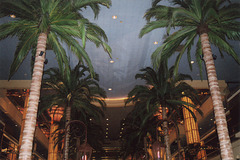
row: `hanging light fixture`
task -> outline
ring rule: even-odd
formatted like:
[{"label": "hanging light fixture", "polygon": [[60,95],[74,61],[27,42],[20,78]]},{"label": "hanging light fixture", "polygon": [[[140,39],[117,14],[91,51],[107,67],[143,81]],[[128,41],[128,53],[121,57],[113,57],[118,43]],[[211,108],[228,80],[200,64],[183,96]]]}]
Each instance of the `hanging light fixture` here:
[{"label": "hanging light fixture", "polygon": [[158,128],[158,126],[160,122],[161,122],[163,121],[159,121],[157,124],[156,131],[156,140],[152,145],[152,149],[154,160],[164,160],[165,153],[166,147],[163,143],[159,142],[158,131],[159,126]]},{"label": "hanging light fixture", "polygon": [[161,143],[157,140],[153,143],[152,148],[153,152],[154,160],[164,160],[165,151],[165,147],[167,147],[162,143]]},{"label": "hanging light fixture", "polygon": [[79,153],[80,151],[81,157],[80,159],[83,160],[90,160],[91,158],[93,148],[87,143],[85,143],[81,145],[78,149]]},{"label": "hanging light fixture", "polygon": [[[77,160],[90,160],[91,158],[93,148],[87,143],[87,126],[81,121],[77,120],[73,120],[69,122],[68,127],[67,125],[65,129],[65,133],[67,131],[66,128],[70,127],[71,125],[71,129],[72,130],[68,131],[70,135],[76,138],[77,138],[76,145],[77,150],[76,157]],[[83,144],[80,144],[80,138],[85,135]],[[84,133],[80,132],[84,127]]]}]

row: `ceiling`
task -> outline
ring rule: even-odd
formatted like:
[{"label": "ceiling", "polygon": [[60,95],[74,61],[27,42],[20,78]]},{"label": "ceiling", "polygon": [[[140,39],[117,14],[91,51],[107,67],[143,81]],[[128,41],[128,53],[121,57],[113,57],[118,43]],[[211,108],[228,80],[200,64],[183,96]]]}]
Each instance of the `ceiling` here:
[{"label": "ceiling", "polygon": [[[138,35],[141,29],[146,23],[143,17],[146,10],[151,7],[151,0],[112,0],[112,5],[110,9],[104,8],[103,6],[98,18],[94,20],[92,11],[88,9],[83,11],[85,16],[93,22],[99,25],[107,34],[109,40],[108,44],[112,47],[112,55],[114,63],[110,63],[110,58],[104,51],[102,48],[96,48],[92,42],[87,43],[86,49],[93,63],[95,70],[100,76],[100,84],[107,92],[108,98],[114,98],[125,97],[134,86],[134,85],[144,83],[139,80],[135,80],[135,74],[140,71],[138,70],[147,66],[151,66],[151,54],[158,46],[162,44],[166,29],[158,29],[148,34],[142,38],[138,38]],[[225,56],[223,60],[217,51],[213,47],[213,51],[217,56],[217,60],[215,60],[218,75],[218,79],[225,80],[228,82],[240,82],[240,67],[231,57]],[[10,65],[13,59],[15,49],[17,42],[17,38],[13,37],[0,41],[0,80],[6,80],[8,77]],[[31,56],[30,53],[12,79],[21,80],[31,79],[30,74],[30,64]],[[200,79],[197,65],[193,63],[193,71],[191,72],[186,62],[187,58],[184,56],[178,70],[182,73],[188,73],[195,79]],[[51,51],[47,51],[47,58],[49,62],[45,67],[46,69],[57,65],[54,55]],[[68,49],[68,54],[70,58],[73,67],[78,62]],[[232,43],[236,51],[240,51],[240,41]],[[10,20],[10,18],[0,18],[0,24]],[[169,64],[172,65],[176,57],[176,56],[169,59]],[[111,17],[115,15],[117,19]],[[156,40],[158,44],[153,44]],[[204,73],[204,79],[206,79],[206,75]],[[107,88],[112,88],[111,92]],[[66,49],[67,47],[63,44]]]}]

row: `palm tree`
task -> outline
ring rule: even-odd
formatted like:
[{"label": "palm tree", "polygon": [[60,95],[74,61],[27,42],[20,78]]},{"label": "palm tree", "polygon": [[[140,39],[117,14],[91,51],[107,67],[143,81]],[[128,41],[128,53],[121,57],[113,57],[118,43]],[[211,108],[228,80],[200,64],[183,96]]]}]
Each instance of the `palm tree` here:
[{"label": "palm tree", "polygon": [[64,159],[68,159],[68,155],[70,135],[68,134],[70,127],[66,128],[71,120],[71,115],[75,115],[76,118],[75,113],[78,113],[77,116],[80,117],[83,122],[87,122],[91,118],[100,121],[100,117],[104,115],[100,108],[93,104],[93,102],[98,102],[102,107],[106,107],[103,98],[106,98],[106,94],[104,90],[98,86],[98,75],[92,78],[91,74],[87,75],[85,74],[90,70],[79,63],[74,69],[69,72],[63,71],[65,72],[61,72],[61,69],[55,68],[51,68],[44,72],[49,76],[43,80],[43,87],[46,88],[51,89],[52,94],[46,96],[43,100],[45,106],[43,110],[45,110],[54,106],[60,106],[65,108],[64,115],[65,113],[65,124],[66,132],[64,150]]},{"label": "palm tree", "polygon": [[[142,85],[138,85],[134,87],[132,91],[129,92],[126,103],[134,102],[133,103],[140,101],[146,102],[146,107],[148,115],[145,115],[143,122],[142,120],[143,125],[146,121],[160,110],[162,110],[161,112],[163,121],[164,141],[166,146],[166,150],[167,160],[171,160],[171,155],[170,148],[168,131],[167,108],[170,115],[173,111],[178,112],[180,108],[184,107],[188,109],[192,115],[196,118],[193,112],[190,111],[186,106],[193,107],[201,113],[201,111],[191,104],[181,101],[181,97],[188,97],[191,99],[197,104],[199,103],[197,96],[197,91],[191,87],[191,86],[184,82],[181,81],[187,78],[192,78],[187,75],[181,74],[173,75],[174,67],[172,67],[168,70],[166,63],[162,63],[157,71],[149,67],[139,70],[144,73],[135,75],[135,77],[145,80],[146,86]],[[142,113],[140,109],[136,114],[139,112]]]},{"label": "palm tree", "polygon": [[[123,122],[124,122],[124,130],[122,138],[122,150],[121,148],[123,160],[124,159],[126,159],[130,154],[133,160],[135,156],[137,160],[138,159],[145,154],[145,158],[150,157],[147,153],[147,146],[145,138],[146,139],[147,135],[151,135],[155,140],[156,126],[158,120],[157,117],[153,116],[155,112],[155,108],[151,107],[149,111],[145,106],[146,106],[146,102],[139,101],[134,104],[134,108],[133,109],[127,116]],[[146,117],[150,115],[150,117],[146,118]],[[148,113],[151,112],[150,114]]]},{"label": "palm tree", "polygon": [[177,57],[175,64],[176,67],[175,72],[177,72],[179,64],[183,54],[187,54],[189,65],[191,69],[191,49],[194,44],[194,40],[197,39],[195,56],[199,66],[200,66],[200,74],[202,74],[201,67],[201,55],[203,57],[206,67],[210,90],[213,101],[214,111],[220,145],[222,159],[233,159],[233,154],[227,126],[226,118],[221,96],[211,49],[210,43],[218,47],[220,53],[225,52],[232,56],[236,60],[239,65],[240,59],[232,47],[227,40],[240,40],[240,24],[238,20],[240,17],[239,3],[231,3],[227,0],[172,0],[177,7],[164,6],[157,3],[162,0],[155,0],[152,8],[147,11],[145,17],[147,20],[156,19],[147,23],[140,33],[140,37],[149,32],[157,28],[167,27],[168,34],[172,28],[176,29],[164,42],[162,46],[158,47],[152,54],[152,59],[155,66],[159,65],[162,59],[170,58],[180,45],[183,46]]},{"label": "palm tree", "polygon": [[[110,3],[110,0],[90,0],[78,1],[74,0],[70,1],[62,0],[2,0],[0,3],[0,17],[8,16],[13,13],[17,18],[14,20],[0,25],[0,40],[10,36],[17,36],[19,40],[12,65],[11,64],[9,79],[13,75],[30,51],[35,55],[35,59],[32,78],[32,82],[30,87],[29,106],[26,118],[21,146],[19,159],[30,159],[31,155],[32,145],[36,122],[41,83],[46,51],[46,47],[53,50],[56,55],[56,58],[60,67],[63,68],[63,62],[68,66],[67,56],[65,50],[62,46],[62,43],[66,43],[74,54],[78,57],[80,61],[84,61],[89,67],[93,75],[93,68],[90,60],[84,48],[87,39],[95,43],[97,47],[101,45],[110,54],[111,50],[109,46],[106,44],[107,38],[103,30],[83,17],[81,13],[81,9],[90,6],[96,15],[99,13],[99,5],[103,5],[109,7]],[[82,46],[78,43],[77,38],[82,40]]]}]

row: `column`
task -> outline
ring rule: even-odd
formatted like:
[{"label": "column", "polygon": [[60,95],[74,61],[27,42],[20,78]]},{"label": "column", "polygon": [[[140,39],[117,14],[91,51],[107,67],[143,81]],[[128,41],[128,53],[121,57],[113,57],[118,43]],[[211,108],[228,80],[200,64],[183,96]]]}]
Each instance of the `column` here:
[{"label": "column", "polygon": [[[184,124],[186,136],[188,146],[190,144],[200,144],[202,147],[204,143],[205,142],[201,142],[199,133],[197,121],[196,123],[192,115],[189,111],[190,109],[195,115],[196,111],[196,110],[191,107],[187,106],[185,106],[189,109],[183,108]],[[198,160],[205,160],[206,158],[206,151],[204,150],[200,150],[197,154]],[[185,96],[182,100],[188,103],[194,104],[193,103],[190,98],[186,97]]]}]

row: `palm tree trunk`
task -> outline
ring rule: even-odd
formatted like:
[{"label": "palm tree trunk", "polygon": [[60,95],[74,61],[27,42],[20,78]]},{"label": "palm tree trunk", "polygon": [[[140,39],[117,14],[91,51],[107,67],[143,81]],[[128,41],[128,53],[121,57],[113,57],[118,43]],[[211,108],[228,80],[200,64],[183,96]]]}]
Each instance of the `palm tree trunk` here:
[{"label": "palm tree trunk", "polygon": [[165,107],[161,107],[164,108],[161,110],[163,110],[162,114],[163,120],[163,124],[164,136],[164,140],[166,147],[166,160],[171,160],[171,154],[169,141],[168,126],[167,116],[166,112],[166,108]]},{"label": "palm tree trunk", "polygon": [[176,123],[172,121],[172,122],[174,125],[177,139],[178,153],[178,160],[181,160],[182,159],[181,152],[181,146],[180,135],[178,127]]},{"label": "palm tree trunk", "polygon": [[70,126],[68,125],[71,119],[71,107],[69,106],[67,106],[66,111],[66,118],[65,129],[66,129],[65,133],[64,152],[64,160],[68,160],[69,142],[70,138],[69,130],[70,132]]},{"label": "palm tree trunk", "polygon": [[234,159],[233,154],[231,143],[228,131],[226,118],[222,100],[219,85],[218,83],[216,71],[212,55],[211,46],[210,48],[209,38],[207,33],[204,33],[200,34],[202,49],[207,72],[209,86],[210,88],[210,92],[212,97],[216,123],[218,136],[220,145],[221,155],[222,160],[232,160]]},{"label": "palm tree trunk", "polygon": [[24,128],[26,115],[29,101],[29,89],[27,89],[26,94],[25,100],[24,103],[24,108],[22,120],[21,127],[20,135],[19,140],[19,148],[20,150],[23,135],[23,130]]},{"label": "palm tree trunk", "polygon": [[[45,58],[46,43],[47,39],[47,34],[45,33],[40,33],[39,37],[38,38],[37,49],[36,53],[34,66],[33,71],[32,80],[30,88],[30,93],[28,106],[29,106],[27,111],[24,129],[23,130],[23,135],[20,149],[19,160],[30,160],[31,158],[33,141],[36,123],[36,122],[38,107],[40,92],[44,64]],[[41,56],[39,55],[42,50],[45,53]]]}]

